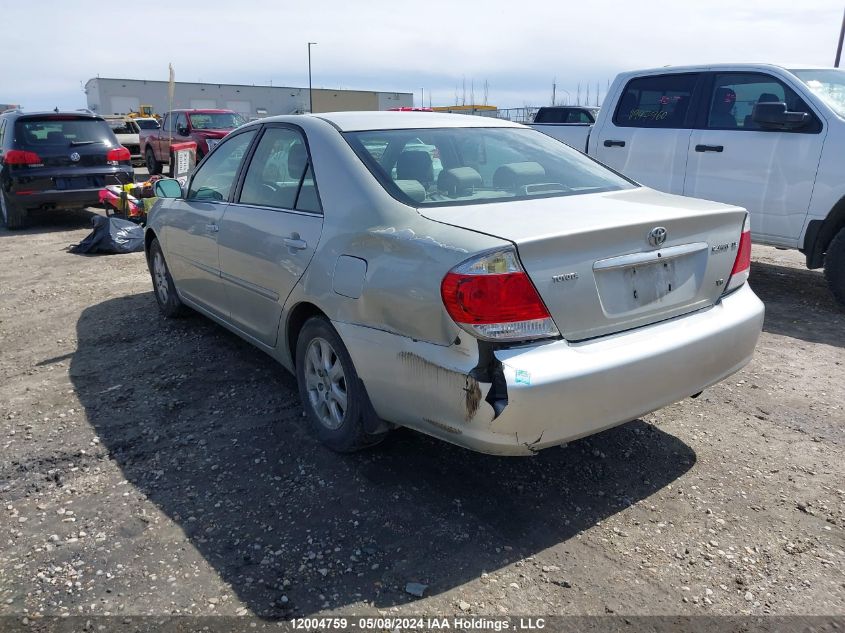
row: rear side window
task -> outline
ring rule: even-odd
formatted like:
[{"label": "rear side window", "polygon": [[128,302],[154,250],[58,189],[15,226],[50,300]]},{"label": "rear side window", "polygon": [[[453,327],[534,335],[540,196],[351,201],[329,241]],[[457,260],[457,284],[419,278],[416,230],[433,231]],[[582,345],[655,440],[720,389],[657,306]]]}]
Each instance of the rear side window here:
[{"label": "rear side window", "polygon": [[291,209],[319,213],[320,205],[310,167],[310,161],[302,133],[294,129],[269,127],[261,137],[246,173],[239,200],[243,204],[282,209]]},{"label": "rear side window", "polygon": [[577,123],[584,124],[593,123],[594,119],[590,115],[588,112],[581,110],[570,110],[567,115],[565,123]]},{"label": "rear side window", "polygon": [[540,108],[534,119],[534,123],[562,123],[566,122],[566,111],[561,108]]},{"label": "rear side window", "polygon": [[698,73],[692,74],[675,74],[644,77],[633,79],[626,85],[613,119],[615,125],[623,127],[672,128],[686,128],[686,117],[694,87],[698,78]]},{"label": "rear side window", "polygon": [[46,117],[19,119],[15,125],[15,132],[16,144],[23,147],[35,148],[46,147],[67,147],[80,145],[95,144],[116,145],[117,141],[106,122],[100,119],[70,117],[59,115],[54,117]]}]

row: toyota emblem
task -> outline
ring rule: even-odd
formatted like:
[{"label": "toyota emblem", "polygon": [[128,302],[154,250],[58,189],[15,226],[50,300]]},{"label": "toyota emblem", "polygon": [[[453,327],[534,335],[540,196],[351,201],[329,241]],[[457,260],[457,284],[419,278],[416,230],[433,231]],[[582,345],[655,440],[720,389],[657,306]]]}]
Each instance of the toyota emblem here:
[{"label": "toyota emblem", "polygon": [[77,152],[72,152],[69,157],[71,161],[75,162],[79,161],[81,157],[79,153]]},{"label": "toyota emblem", "polygon": [[666,228],[661,226],[659,226],[654,228],[649,232],[648,237],[648,241],[650,245],[657,247],[662,245],[665,243],[668,234]]}]

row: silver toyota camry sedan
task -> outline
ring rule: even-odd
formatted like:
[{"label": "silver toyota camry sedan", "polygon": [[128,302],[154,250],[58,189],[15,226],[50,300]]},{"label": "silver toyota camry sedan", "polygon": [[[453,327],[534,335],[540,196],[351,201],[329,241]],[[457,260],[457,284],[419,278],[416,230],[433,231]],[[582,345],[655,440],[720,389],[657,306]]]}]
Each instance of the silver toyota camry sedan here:
[{"label": "silver toyota camry sedan", "polygon": [[266,118],[241,127],[217,145],[186,181],[160,180],[146,231],[146,252],[158,304],[166,316],[176,317],[189,306],[268,353],[296,375],[303,407],[317,436],[332,449],[345,452],[374,444],[398,424],[471,449],[500,455],[525,455],[609,428],[699,392],[737,371],[750,360],[762,326],[764,308],[748,285],[751,246],[747,212],[742,208],[660,193],[635,183],[544,134],[507,121],[459,115],[400,112],[351,112]]}]

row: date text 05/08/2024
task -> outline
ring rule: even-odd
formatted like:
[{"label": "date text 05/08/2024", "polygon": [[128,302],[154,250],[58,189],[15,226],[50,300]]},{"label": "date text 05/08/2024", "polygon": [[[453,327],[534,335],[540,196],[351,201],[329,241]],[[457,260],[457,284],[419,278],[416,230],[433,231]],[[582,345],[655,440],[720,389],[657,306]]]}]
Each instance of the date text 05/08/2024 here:
[{"label": "date text 05/08/2024", "polygon": [[362,631],[403,630],[424,630],[503,631],[508,630],[537,631],[545,628],[546,622],[542,617],[521,617],[517,618],[472,616],[438,617],[425,617],[327,617],[297,618],[291,621],[293,630],[311,631],[316,630],[358,630]]}]

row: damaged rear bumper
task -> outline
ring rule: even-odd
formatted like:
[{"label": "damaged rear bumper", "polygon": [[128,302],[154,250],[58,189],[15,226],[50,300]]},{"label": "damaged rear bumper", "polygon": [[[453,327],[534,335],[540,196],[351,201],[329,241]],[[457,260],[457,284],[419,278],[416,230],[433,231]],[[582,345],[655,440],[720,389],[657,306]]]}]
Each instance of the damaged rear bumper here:
[{"label": "damaged rear bumper", "polygon": [[[336,324],[379,417],[474,450],[499,455],[526,455],[618,425],[696,393],[734,373],[750,361],[763,324],[764,307],[747,284],[709,309],[657,324],[577,344],[560,340],[494,351],[496,370],[505,380],[495,390],[489,372],[479,372],[479,350],[474,340],[447,347],[419,342],[379,330],[340,323]],[[500,399],[506,388],[506,404]]]}]

